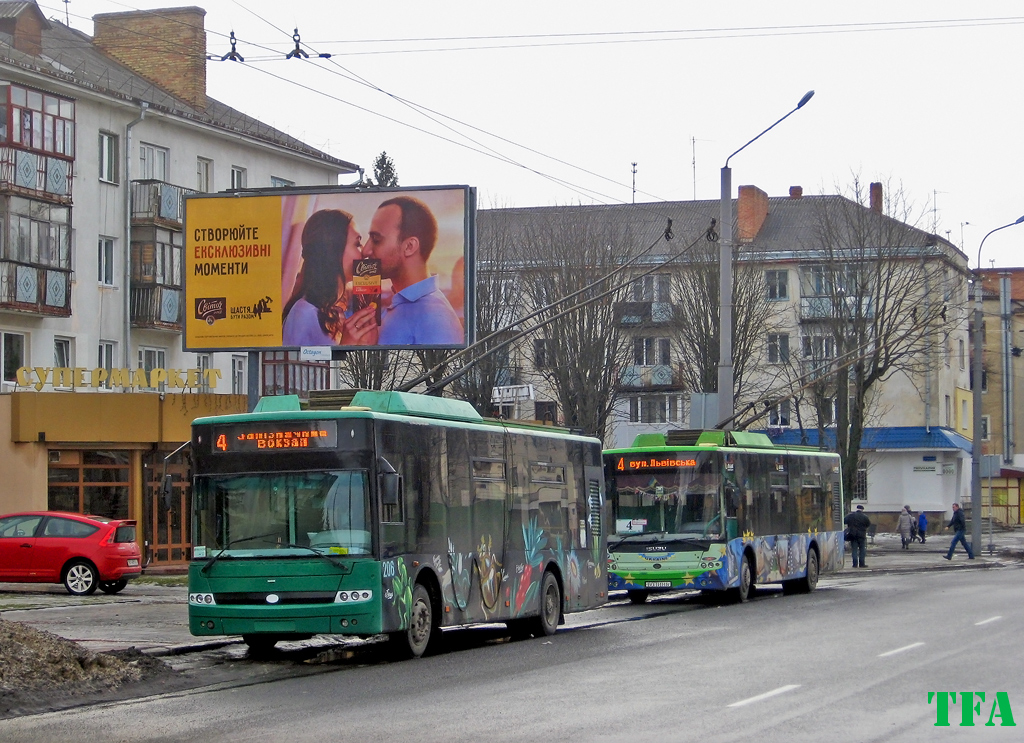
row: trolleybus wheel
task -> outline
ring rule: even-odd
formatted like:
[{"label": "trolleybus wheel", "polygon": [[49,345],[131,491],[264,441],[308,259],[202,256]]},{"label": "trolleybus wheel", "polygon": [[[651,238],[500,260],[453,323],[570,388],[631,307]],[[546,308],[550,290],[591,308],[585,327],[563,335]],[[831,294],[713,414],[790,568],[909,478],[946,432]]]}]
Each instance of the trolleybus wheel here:
[{"label": "trolleybus wheel", "polygon": [[806,576],[797,582],[797,584],[801,591],[808,593],[814,591],[817,585],[819,576],[819,568],[817,552],[813,549],[808,549],[807,561]]},{"label": "trolleybus wheel", "polygon": [[744,556],[740,563],[739,574],[739,585],[735,590],[734,596],[739,603],[744,603],[749,600],[753,592],[753,574],[748,557]]},{"label": "trolleybus wheel", "polygon": [[539,606],[540,612],[535,621],[534,635],[538,637],[554,635],[561,615],[562,595],[557,581],[552,571],[546,571],[542,580],[539,598]]},{"label": "trolleybus wheel", "polygon": [[405,631],[393,633],[391,637],[394,653],[398,658],[419,658],[426,652],[431,643],[431,639],[435,632],[434,615],[429,590],[422,584],[417,582],[412,593],[412,602],[409,626]]},{"label": "trolleybus wheel", "polygon": [[627,593],[629,600],[632,604],[642,604],[646,602],[650,593],[646,590],[629,590]]}]

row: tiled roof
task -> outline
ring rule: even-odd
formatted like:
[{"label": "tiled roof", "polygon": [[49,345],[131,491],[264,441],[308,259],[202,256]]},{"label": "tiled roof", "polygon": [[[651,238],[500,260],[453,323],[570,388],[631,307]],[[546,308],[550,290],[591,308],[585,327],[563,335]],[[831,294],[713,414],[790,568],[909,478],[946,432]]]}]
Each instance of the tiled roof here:
[{"label": "tiled roof", "polygon": [[[970,453],[972,449],[971,441],[951,430],[937,427],[927,428],[923,427],[880,427],[866,428],[862,440],[861,449],[868,450],[961,450]],[[818,446],[818,433],[816,429],[786,429],[780,432],[775,429],[760,431],[766,433],[776,444]],[[834,451],[836,444],[835,429],[825,429],[825,447]]]},{"label": "tiled roof", "polygon": [[[42,32],[42,54],[37,57],[13,49],[11,34],[0,33],[0,66],[11,65],[31,72],[52,76],[68,84],[138,103],[146,102],[154,109],[227,130],[245,137],[263,141],[319,160],[347,173],[357,172],[357,165],[331,156],[214,99],[208,97],[209,105],[204,109],[199,109],[165,91],[103,53],[93,44],[90,36],[68,27],[56,19],[50,19],[48,26]],[[0,17],[14,17],[32,3],[0,2]]]}]

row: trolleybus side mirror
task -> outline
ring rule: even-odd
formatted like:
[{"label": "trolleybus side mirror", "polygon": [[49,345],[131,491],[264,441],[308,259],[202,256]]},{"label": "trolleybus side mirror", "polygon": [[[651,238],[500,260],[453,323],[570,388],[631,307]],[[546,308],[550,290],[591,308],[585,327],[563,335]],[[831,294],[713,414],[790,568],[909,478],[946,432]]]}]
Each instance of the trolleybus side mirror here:
[{"label": "trolleybus side mirror", "polygon": [[383,473],[379,475],[379,485],[382,505],[389,506],[397,506],[400,501],[401,479],[400,474],[393,472]]}]

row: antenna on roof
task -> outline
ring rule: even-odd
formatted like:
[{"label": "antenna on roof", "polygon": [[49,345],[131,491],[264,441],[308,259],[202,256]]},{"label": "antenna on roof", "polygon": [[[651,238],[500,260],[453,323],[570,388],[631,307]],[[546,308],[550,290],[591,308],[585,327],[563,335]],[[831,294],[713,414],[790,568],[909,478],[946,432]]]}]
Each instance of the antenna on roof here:
[{"label": "antenna on roof", "polygon": [[69,14],[69,6],[70,0],[63,0],[65,6],[66,22],[66,26],[70,27]]},{"label": "antenna on roof", "polygon": [[221,61],[228,61],[228,60],[240,62],[245,62],[244,58],[241,54],[237,52],[236,45],[236,39],[233,29],[230,33],[230,37],[231,51],[221,57]]}]

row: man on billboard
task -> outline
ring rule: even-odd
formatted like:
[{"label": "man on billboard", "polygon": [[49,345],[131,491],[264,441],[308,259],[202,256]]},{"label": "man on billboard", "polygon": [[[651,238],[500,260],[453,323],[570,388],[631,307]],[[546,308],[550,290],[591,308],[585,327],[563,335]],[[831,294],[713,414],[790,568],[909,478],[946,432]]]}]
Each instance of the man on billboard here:
[{"label": "man on billboard", "polygon": [[390,307],[382,314],[378,345],[454,345],[463,343],[464,335],[462,324],[445,295],[437,286],[437,276],[428,273],[428,261],[437,241],[438,227],[435,217],[423,202],[411,196],[400,195],[389,199],[379,205],[372,219],[363,256],[381,260],[381,278],[391,280],[393,296]]}]

